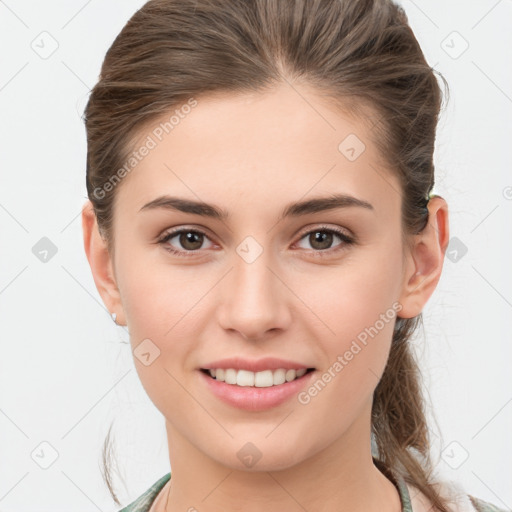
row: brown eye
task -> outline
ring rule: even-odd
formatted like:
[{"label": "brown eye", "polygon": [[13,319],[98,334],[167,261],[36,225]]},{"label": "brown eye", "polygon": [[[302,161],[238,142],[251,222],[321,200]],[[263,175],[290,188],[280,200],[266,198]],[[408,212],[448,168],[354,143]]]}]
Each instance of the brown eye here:
[{"label": "brown eye", "polygon": [[165,249],[175,254],[188,255],[185,253],[201,250],[205,240],[209,240],[206,234],[198,230],[186,229],[181,229],[166,234],[158,243],[163,245]]},{"label": "brown eye", "polygon": [[[301,238],[299,242],[299,246],[305,249],[310,249],[317,253],[326,252],[330,252],[342,249],[354,243],[354,240],[343,232],[332,228],[322,228],[324,227],[306,232]],[[305,247],[303,244],[305,240],[310,247]],[[333,246],[336,239],[340,241]]]},{"label": "brown eye", "polygon": [[183,232],[178,235],[178,240],[182,247],[188,250],[196,250],[200,249],[203,242],[203,236],[201,233],[190,231],[186,232]]},{"label": "brown eye", "polygon": [[333,241],[333,234],[325,231],[316,231],[309,234],[309,241],[311,245],[314,249],[322,250],[329,249]]}]

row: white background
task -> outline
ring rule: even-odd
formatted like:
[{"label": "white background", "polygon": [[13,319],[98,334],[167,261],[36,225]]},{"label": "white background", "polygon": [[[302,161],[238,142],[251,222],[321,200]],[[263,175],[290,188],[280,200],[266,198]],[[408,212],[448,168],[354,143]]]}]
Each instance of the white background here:
[{"label": "white background", "polygon": [[[122,504],[132,501],[169,470],[163,418],[148,399],[136,375],[125,329],[113,325],[98,295],[83,251],[80,212],[85,199],[85,132],[81,118],[90,88],[95,84],[105,52],[130,16],[144,3],[139,0],[48,0],[43,2],[0,0],[1,63],[0,68],[0,173],[0,300],[1,330],[0,385],[0,511],[118,511],[101,479],[101,445],[112,420],[120,474],[125,478],[126,488],[116,479]],[[443,74],[451,86],[451,98],[440,120],[435,157],[437,177],[435,192],[444,196],[450,205],[451,236],[460,240],[455,262],[447,258],[441,282],[425,310],[425,334],[418,340],[425,379],[436,416],[434,453],[440,473],[461,483],[471,493],[505,508],[512,508],[512,382],[512,295],[511,248],[512,204],[511,142],[512,115],[512,0],[436,1],[403,0],[403,6],[429,63]],[[44,264],[31,250],[42,237],[50,238],[58,252]],[[47,50],[58,43],[55,53],[43,60],[32,47],[43,39]],[[54,449],[59,458],[46,470],[39,465],[50,462]],[[461,258],[460,243],[468,249]],[[465,42],[470,46],[459,56]]]}]

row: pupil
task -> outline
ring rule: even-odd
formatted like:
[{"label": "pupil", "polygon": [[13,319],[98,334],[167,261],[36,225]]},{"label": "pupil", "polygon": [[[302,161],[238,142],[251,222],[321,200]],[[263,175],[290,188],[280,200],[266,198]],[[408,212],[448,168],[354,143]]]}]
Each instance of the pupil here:
[{"label": "pupil", "polygon": [[[312,248],[313,247],[321,250],[329,248],[332,242],[332,233],[318,231],[312,234],[313,238]],[[320,243],[320,247],[314,247],[316,243]]]},{"label": "pupil", "polygon": [[201,235],[200,233],[188,232],[186,233],[182,233],[180,237],[180,242],[184,248],[191,250],[195,250],[200,248],[202,244]]}]

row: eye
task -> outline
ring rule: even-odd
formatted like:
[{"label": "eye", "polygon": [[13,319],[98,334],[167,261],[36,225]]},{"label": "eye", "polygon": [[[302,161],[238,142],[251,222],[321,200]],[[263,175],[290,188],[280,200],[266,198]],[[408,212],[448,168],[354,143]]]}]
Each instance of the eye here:
[{"label": "eye", "polygon": [[[195,254],[195,252],[206,247],[202,247],[205,240],[209,240],[207,236],[204,232],[194,229],[182,229],[184,228],[170,232],[168,232],[157,242],[163,245],[165,249],[174,254],[181,256],[189,256],[186,252]],[[179,244],[182,248],[177,248],[170,243],[173,239],[177,239],[175,243]],[[206,248],[213,246],[212,244]]]},{"label": "eye", "polygon": [[[353,244],[354,240],[342,231],[334,228],[329,228],[322,226],[312,230],[311,230],[302,235],[298,245],[306,249],[311,249],[319,255],[323,255],[322,252],[332,252],[331,249],[335,251],[341,250],[347,246]],[[336,238],[342,241],[332,248],[332,245]],[[310,247],[305,247],[299,244],[303,241],[310,245]]]},{"label": "eye", "polygon": [[[321,226],[315,229],[305,232],[301,237],[298,244],[301,248],[308,249],[313,252],[315,256],[323,256],[341,250],[354,243],[354,240],[344,232],[338,229]],[[167,233],[156,242],[163,246],[166,251],[179,256],[187,257],[196,255],[202,249],[213,248],[213,244],[205,233],[200,230],[188,228],[181,228]],[[337,237],[341,242],[332,247],[333,242]],[[300,243],[304,241],[310,245],[310,247],[305,247]],[[208,247],[203,247],[205,240],[209,241]],[[175,243],[170,243],[175,239]]]}]

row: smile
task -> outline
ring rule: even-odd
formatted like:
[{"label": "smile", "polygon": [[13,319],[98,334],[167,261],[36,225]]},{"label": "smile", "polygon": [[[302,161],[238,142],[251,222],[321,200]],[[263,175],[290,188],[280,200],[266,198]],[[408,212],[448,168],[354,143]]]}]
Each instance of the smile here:
[{"label": "smile", "polygon": [[311,368],[307,369],[303,368],[299,369],[286,369],[282,368],[271,370],[270,369],[257,372],[253,372],[248,370],[230,368],[228,369],[218,368],[209,370],[203,369],[202,371],[210,375],[214,379],[232,385],[244,387],[253,387],[262,388],[276,386],[293,381],[303,376],[308,372],[314,370]]}]

